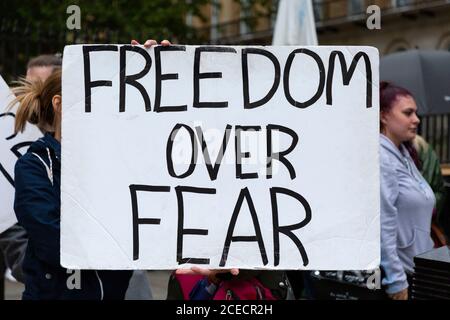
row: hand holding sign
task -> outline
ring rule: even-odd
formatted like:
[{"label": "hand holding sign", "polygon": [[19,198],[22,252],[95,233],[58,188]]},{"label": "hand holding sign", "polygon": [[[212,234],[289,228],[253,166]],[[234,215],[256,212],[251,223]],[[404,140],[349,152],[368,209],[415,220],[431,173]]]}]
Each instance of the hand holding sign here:
[{"label": "hand holding sign", "polygon": [[220,280],[217,276],[218,274],[229,273],[233,276],[237,276],[239,273],[239,269],[235,268],[229,269],[217,269],[215,270],[211,269],[207,269],[195,266],[194,266],[189,269],[177,269],[176,272],[178,274],[199,275],[206,276],[210,282],[214,283],[216,284],[220,282]]},{"label": "hand holding sign", "polygon": [[[158,44],[156,40],[150,39],[149,39],[145,41],[143,45],[145,48],[149,48],[154,45],[156,45]],[[171,45],[170,41],[166,40],[162,40],[160,44],[163,46],[167,46]],[[133,40],[131,41],[131,45],[140,45],[139,41]]]}]

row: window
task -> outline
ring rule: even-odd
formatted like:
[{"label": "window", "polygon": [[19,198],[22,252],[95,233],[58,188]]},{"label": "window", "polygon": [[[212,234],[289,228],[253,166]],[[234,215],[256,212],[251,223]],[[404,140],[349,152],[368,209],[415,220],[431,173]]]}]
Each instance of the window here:
[{"label": "window", "polygon": [[219,36],[219,31],[217,26],[219,21],[219,13],[220,15],[219,8],[219,4],[220,6],[219,0],[212,0],[211,3],[211,23],[210,38],[213,43],[218,40]]},{"label": "window", "polygon": [[411,44],[406,41],[407,40],[401,39],[394,39],[396,40],[392,40],[386,47],[385,54],[389,54],[391,53],[404,51],[408,50],[412,48]]},{"label": "window", "polygon": [[352,0],[348,2],[348,9],[349,15],[357,15],[365,12],[366,7],[364,1],[358,0]]},{"label": "window", "polygon": [[447,33],[440,37],[438,44],[437,49],[443,50],[450,51],[450,33]]}]

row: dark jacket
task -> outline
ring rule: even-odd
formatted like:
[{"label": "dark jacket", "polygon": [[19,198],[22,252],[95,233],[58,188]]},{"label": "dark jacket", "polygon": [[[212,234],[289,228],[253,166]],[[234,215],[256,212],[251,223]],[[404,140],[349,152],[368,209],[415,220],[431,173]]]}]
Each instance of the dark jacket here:
[{"label": "dark jacket", "polygon": [[25,290],[23,294],[23,299],[123,299],[131,276],[131,271],[107,271],[83,270],[80,274],[80,289],[73,287],[76,282],[75,274],[60,266],[60,208],[61,144],[49,134],[46,135],[32,144],[25,155],[18,160],[15,167],[15,197],[14,208],[19,224],[25,228],[29,238],[28,245],[23,265],[23,269],[25,276]]}]

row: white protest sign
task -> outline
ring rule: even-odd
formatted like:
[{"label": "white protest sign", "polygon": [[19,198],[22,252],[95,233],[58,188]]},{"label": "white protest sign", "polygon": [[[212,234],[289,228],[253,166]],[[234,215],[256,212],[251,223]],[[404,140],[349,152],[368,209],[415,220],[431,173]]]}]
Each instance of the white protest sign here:
[{"label": "white protest sign", "polygon": [[63,75],[61,264],[67,268],[130,269],[169,269],[189,267],[193,264],[213,268],[318,269],[372,269],[378,266],[380,258],[379,189],[378,147],[379,143],[378,51],[371,47],[257,47],[159,46],[149,49],[127,45],[76,45],[66,47],[64,52]]},{"label": "white protest sign", "polygon": [[14,94],[0,75],[0,204],[0,232],[2,232],[17,222],[13,207],[14,201],[14,167],[17,160],[21,155],[25,153],[29,145],[40,136],[42,135],[36,127],[30,124],[23,133],[14,134],[14,123],[17,106],[8,111],[8,105],[14,100]]}]

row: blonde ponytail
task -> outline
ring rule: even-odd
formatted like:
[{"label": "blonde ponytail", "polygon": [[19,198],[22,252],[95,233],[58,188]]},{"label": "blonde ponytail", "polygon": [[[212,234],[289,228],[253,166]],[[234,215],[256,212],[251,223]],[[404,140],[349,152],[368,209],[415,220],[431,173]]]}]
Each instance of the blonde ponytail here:
[{"label": "blonde ponytail", "polygon": [[55,114],[53,109],[52,100],[55,95],[61,95],[61,71],[57,69],[44,83],[40,80],[29,81],[25,79],[22,79],[17,82],[18,86],[12,89],[16,97],[9,106],[11,109],[14,105],[19,104],[15,118],[15,131],[16,133],[24,131],[27,122],[34,124],[43,132],[50,132],[54,131],[55,125]]}]

